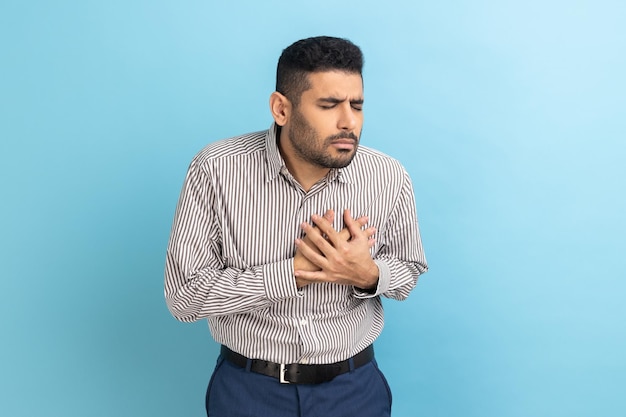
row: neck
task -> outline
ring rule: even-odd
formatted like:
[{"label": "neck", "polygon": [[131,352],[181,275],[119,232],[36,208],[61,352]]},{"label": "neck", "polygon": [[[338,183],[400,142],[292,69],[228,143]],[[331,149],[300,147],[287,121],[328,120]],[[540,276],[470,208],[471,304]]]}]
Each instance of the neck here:
[{"label": "neck", "polygon": [[281,129],[278,141],[278,148],[287,168],[290,173],[307,193],[311,188],[312,186],[327,175],[330,169],[313,164],[300,158],[293,148],[286,134],[285,129]]}]

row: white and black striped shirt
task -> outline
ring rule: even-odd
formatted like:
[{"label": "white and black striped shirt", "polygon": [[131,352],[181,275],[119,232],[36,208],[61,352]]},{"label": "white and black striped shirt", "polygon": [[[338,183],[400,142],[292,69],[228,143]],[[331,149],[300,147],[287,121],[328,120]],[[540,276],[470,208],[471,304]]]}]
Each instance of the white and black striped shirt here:
[{"label": "white and black striped shirt", "polygon": [[[165,295],[168,307],[177,319],[187,322],[207,318],[212,335],[216,341],[248,357],[269,360],[280,363],[330,363],[346,359],[370,345],[379,335],[383,326],[383,312],[380,296],[401,300],[406,298],[427,266],[420,239],[411,180],[399,162],[377,151],[360,146],[350,166],[332,170],[306,193],[288,171],[277,147],[276,126],[266,130],[213,143],[204,148],[191,162],[178,203],[166,256]],[[329,208],[336,212],[334,226],[337,231],[344,227],[342,213],[347,207],[355,217],[365,215],[369,217],[368,225],[376,228],[376,244],[370,251],[380,271],[378,287],[373,294],[363,292],[353,287],[324,283],[297,288],[293,271],[294,239],[303,236],[299,224],[309,222],[312,214],[322,214]]]}]

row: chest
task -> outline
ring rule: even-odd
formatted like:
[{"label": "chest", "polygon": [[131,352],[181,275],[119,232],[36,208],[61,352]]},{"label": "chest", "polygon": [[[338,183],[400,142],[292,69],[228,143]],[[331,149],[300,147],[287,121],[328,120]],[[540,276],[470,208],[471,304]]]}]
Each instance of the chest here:
[{"label": "chest", "polygon": [[335,182],[314,187],[306,193],[282,180],[262,184],[242,179],[234,197],[232,193],[217,200],[215,211],[219,224],[223,261],[227,266],[242,268],[278,261],[293,257],[295,250],[294,239],[304,236],[300,226],[303,222],[310,222],[313,214],[323,215],[329,209],[335,211],[334,227],[337,231],[344,228],[343,214],[344,209],[349,209],[354,217],[366,215],[369,219],[368,226],[374,226],[377,230],[377,246],[372,247],[372,256],[384,239],[385,226],[390,216],[394,201],[397,197],[392,189],[381,184],[353,183]]}]

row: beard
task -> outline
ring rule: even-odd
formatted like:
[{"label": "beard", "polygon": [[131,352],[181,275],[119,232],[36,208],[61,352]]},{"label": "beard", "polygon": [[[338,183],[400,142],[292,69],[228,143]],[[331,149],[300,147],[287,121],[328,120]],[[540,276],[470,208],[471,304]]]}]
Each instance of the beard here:
[{"label": "beard", "polygon": [[[307,162],[326,168],[343,168],[349,165],[354,157],[359,143],[359,137],[351,132],[341,132],[321,140],[317,132],[307,121],[300,112],[294,109],[292,114],[291,125],[287,136],[295,151],[298,157]],[[334,140],[345,138],[352,139],[356,142],[353,150],[347,150],[338,149],[339,155],[332,155],[328,150]]]}]

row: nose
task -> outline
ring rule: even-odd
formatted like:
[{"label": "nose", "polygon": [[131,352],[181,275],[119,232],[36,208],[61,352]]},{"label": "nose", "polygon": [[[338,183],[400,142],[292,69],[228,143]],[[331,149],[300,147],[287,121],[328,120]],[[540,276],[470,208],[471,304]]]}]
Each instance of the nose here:
[{"label": "nose", "polygon": [[342,130],[346,130],[351,131],[357,127],[359,118],[360,116],[358,115],[356,110],[352,107],[350,103],[342,103],[340,115],[338,122],[338,128]]}]

